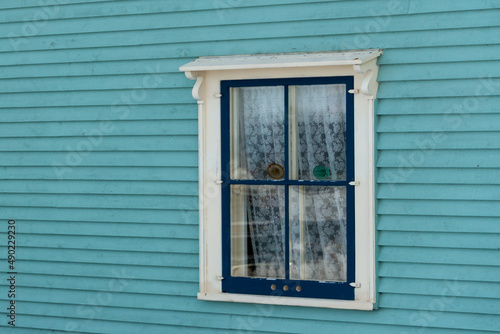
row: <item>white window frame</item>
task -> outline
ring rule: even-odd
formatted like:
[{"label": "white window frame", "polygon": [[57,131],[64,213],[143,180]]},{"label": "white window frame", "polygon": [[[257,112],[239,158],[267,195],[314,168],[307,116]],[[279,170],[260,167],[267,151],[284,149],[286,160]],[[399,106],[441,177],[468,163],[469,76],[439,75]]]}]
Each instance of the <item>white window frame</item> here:
[{"label": "white window frame", "polygon": [[[334,52],[230,56],[216,57],[202,57],[179,68],[189,79],[196,80],[192,93],[194,98],[198,101],[199,172],[200,272],[200,289],[198,299],[204,300],[234,302],[366,310],[372,310],[376,303],[375,244],[374,177],[374,102],[378,86],[376,79],[378,71],[376,62],[383,50],[369,50]],[[356,282],[351,283],[355,287],[355,299],[351,301],[330,299],[270,296],[224,293],[221,289],[222,272],[221,181],[221,106],[220,84],[222,80],[233,80],[310,77],[326,77],[329,76],[353,76],[355,90],[349,93],[354,94],[355,140],[355,175],[356,181],[355,202],[355,268]]]}]

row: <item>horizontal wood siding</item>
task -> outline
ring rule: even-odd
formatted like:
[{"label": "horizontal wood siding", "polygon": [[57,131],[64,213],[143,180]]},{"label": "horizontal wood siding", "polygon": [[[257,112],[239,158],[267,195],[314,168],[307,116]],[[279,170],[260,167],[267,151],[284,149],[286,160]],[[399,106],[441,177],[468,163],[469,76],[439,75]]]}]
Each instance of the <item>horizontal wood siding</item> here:
[{"label": "horizontal wood siding", "polygon": [[[500,326],[500,5],[497,0],[357,0],[353,1],[259,0],[250,1],[146,0],[79,0],[42,7],[38,0],[0,2],[0,278],[6,276],[6,220],[17,220],[17,262],[18,280],[17,327],[6,327],[7,280],[0,279],[0,333],[242,333],[420,333],[457,334],[498,333]],[[177,68],[199,56],[341,50],[383,47],[379,77],[380,85],[376,107],[378,275],[379,310],[370,312],[198,301],[197,106],[191,95],[192,83]]]}]

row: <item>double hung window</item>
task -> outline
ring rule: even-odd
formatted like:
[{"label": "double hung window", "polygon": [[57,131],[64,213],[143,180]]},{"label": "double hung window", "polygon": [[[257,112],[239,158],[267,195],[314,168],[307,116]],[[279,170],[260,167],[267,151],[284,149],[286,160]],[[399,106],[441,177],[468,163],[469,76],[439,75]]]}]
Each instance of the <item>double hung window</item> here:
[{"label": "double hung window", "polygon": [[354,180],[354,97],[349,92],[354,86],[353,77],[331,77],[221,81],[221,139],[222,193],[222,236],[223,272],[222,291],[236,293],[354,300],[354,287],[349,284],[355,281],[354,230],[354,186],[348,184]]},{"label": "double hung window", "polygon": [[198,101],[199,185],[200,290],[197,297],[202,300],[370,310],[376,308],[375,269],[374,133],[374,101],[378,86],[376,80],[378,69],[376,62],[382,50],[371,50],[209,57],[201,57],[181,67],[189,79],[196,80],[191,94]]}]

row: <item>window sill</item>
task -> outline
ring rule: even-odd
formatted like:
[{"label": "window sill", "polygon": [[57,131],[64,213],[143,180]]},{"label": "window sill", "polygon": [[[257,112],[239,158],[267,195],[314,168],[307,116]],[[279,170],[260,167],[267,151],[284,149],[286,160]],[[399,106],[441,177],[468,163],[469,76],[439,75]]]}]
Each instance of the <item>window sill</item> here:
[{"label": "window sill", "polygon": [[313,307],[358,310],[370,311],[374,309],[373,303],[364,301],[356,301],[334,300],[311,298],[301,298],[272,296],[267,296],[225,293],[201,293],[201,292],[196,295],[199,300],[244,303],[262,304],[279,305],[292,306]]}]

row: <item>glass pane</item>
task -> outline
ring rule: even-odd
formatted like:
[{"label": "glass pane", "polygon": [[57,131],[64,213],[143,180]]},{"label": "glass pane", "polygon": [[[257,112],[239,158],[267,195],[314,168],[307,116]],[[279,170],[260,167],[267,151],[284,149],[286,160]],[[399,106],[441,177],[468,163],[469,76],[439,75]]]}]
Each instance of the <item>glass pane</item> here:
[{"label": "glass pane", "polygon": [[283,179],[284,173],[284,86],[275,87],[253,87],[231,88],[231,110],[230,115],[231,129],[230,133],[231,147],[231,179],[251,179],[262,180]]},{"label": "glass pane", "polygon": [[346,187],[304,186],[290,186],[290,279],[329,281],[346,282],[347,267],[346,222]]},{"label": "glass pane", "polygon": [[248,277],[285,278],[285,228],[284,223],[285,211],[285,195],[283,186],[257,185],[231,185],[231,276]]},{"label": "glass pane", "polygon": [[290,179],[299,180],[332,180],[341,181],[346,179],[346,134],[346,84],[341,84],[327,85],[289,86],[289,132],[290,144],[289,148],[290,164]]}]

